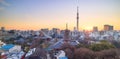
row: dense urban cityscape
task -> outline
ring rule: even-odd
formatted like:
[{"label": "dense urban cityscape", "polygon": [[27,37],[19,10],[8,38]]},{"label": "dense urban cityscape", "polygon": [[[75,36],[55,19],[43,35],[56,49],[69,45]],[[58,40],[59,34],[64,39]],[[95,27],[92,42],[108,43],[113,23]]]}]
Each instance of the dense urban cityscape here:
[{"label": "dense urban cityscape", "polygon": [[[100,30],[97,25],[94,25],[92,29],[85,29],[81,30],[81,28],[80,24],[82,20],[81,18],[82,16],[79,11],[82,10],[82,8],[80,9],[79,5],[78,4],[76,9],[75,16],[76,16],[75,20],[72,20],[72,22],[75,21],[75,26],[72,31],[69,27],[72,27],[67,24],[72,24],[68,22],[62,27],[66,27],[63,29],[57,27],[53,27],[52,29],[47,28],[47,26],[45,27],[42,25],[43,28],[41,28],[38,30],[29,29],[29,30],[14,29],[14,26],[12,27],[13,29],[5,29],[7,28],[7,24],[5,27],[1,21],[0,28],[0,59],[120,59],[120,29],[114,29],[117,27],[111,24],[107,21],[106,24],[102,25],[103,30]],[[7,4],[6,0],[0,0],[0,5],[3,5],[7,6],[10,4]],[[22,23],[18,24],[20,23],[15,22],[15,23],[16,26],[21,24],[22,24]],[[34,25],[36,20],[36,24],[37,23],[36,19],[32,22]],[[29,20],[27,20],[29,22],[30,20],[32,18],[28,18]],[[24,23],[26,20],[22,20],[23,22]],[[2,18],[0,13],[0,19]],[[42,23],[42,20],[40,20],[40,23]],[[45,1],[45,3],[46,3],[48,4],[49,3]],[[14,19],[15,18],[9,17],[12,19]],[[16,9],[14,10],[17,10],[16,6],[15,7]],[[37,1],[35,4],[39,1],[35,0]],[[44,1],[40,1],[38,2],[42,2]],[[79,3],[77,0],[77,4]],[[14,23],[15,20],[12,22]],[[84,24],[88,25],[87,23]],[[83,2],[81,0],[79,1]],[[34,2],[32,1],[31,1],[32,3]],[[15,3],[13,2],[12,2],[13,4]],[[25,5],[27,5],[26,2]],[[25,23],[25,24],[29,24],[27,23]],[[11,26],[10,23],[9,26]],[[1,8],[0,11],[2,10]],[[22,16],[24,13],[23,11],[23,13]],[[37,18],[36,14],[35,15]],[[43,16],[38,16],[41,17]],[[17,21],[19,22],[18,19]],[[59,21],[61,20],[56,20]],[[60,24],[55,24],[58,25]],[[8,2],[10,2],[9,0]],[[22,7],[24,7],[23,5]],[[18,11],[17,13],[19,13]],[[66,14],[65,16],[67,16]],[[22,18],[21,16],[20,18]],[[46,16],[45,18],[47,18]],[[86,22],[88,22],[87,20]],[[36,25],[35,27],[37,27]],[[31,25],[32,27],[32,24]],[[16,24],[17,23],[17,25]]]},{"label": "dense urban cityscape", "polygon": [[119,59],[120,54],[119,50],[120,46],[120,31],[114,30],[113,31],[113,26],[108,25],[104,25],[104,30],[102,31],[98,31],[97,27],[93,27],[93,31],[77,31],[77,29],[70,31],[67,27],[67,25],[65,30],[61,30],[57,28],[54,28],[50,30],[46,28],[38,31],[29,30],[29,31],[11,30],[5,30],[5,28],[1,26],[0,35],[1,43],[0,41],[1,48],[0,53],[1,51],[1,58],[4,59],[28,59],[26,58],[33,59],[52,59],[71,59],[91,59],[95,58],[101,59],[99,58],[112,59]]}]

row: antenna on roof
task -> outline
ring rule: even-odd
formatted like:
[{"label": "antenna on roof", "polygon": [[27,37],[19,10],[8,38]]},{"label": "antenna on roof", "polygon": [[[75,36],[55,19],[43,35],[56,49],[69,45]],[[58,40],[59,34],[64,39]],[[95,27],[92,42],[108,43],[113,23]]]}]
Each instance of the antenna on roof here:
[{"label": "antenna on roof", "polygon": [[68,29],[68,23],[66,23],[66,29]]}]

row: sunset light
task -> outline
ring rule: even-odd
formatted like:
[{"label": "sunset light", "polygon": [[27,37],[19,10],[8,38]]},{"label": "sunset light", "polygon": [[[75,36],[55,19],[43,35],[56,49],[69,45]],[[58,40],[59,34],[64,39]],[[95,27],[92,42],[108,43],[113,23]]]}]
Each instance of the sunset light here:
[{"label": "sunset light", "polygon": [[[98,26],[99,31],[100,30],[103,30],[103,26],[104,24],[108,24],[113,25],[115,30],[120,30],[120,11],[119,12],[120,8],[119,0],[79,0],[77,3],[76,0],[51,0],[53,1],[45,0],[11,0],[3,0],[5,3],[2,2],[2,0],[0,0],[0,27],[6,27],[6,29],[10,29],[27,30],[38,30],[42,28],[50,28],[48,29],[56,28],[65,29],[65,25],[67,22],[69,26],[68,26],[70,30],[73,30],[76,25],[76,20],[77,14],[76,16],[77,10],[77,4],[79,7],[79,11],[78,9],[79,15],[79,30],[85,30],[83,29],[90,30],[91,30],[93,26]],[[85,26],[87,27],[82,27]]]},{"label": "sunset light", "polygon": [[0,59],[120,59],[120,0],[0,0]]},{"label": "sunset light", "polygon": [[88,26],[86,26],[82,29],[89,31],[92,31],[92,27]]}]

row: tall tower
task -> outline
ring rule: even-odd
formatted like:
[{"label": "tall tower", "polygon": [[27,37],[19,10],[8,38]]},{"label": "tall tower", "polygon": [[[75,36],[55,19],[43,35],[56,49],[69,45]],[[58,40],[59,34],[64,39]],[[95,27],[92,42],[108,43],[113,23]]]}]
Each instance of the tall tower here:
[{"label": "tall tower", "polygon": [[77,5],[77,29],[79,32],[79,7]]},{"label": "tall tower", "polygon": [[70,30],[68,30],[68,24],[66,22],[66,28],[64,34],[64,41],[68,42],[70,39]]}]

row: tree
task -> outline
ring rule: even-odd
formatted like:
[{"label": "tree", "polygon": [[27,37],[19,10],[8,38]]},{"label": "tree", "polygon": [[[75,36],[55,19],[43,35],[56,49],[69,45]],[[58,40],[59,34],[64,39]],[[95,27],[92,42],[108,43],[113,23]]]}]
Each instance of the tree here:
[{"label": "tree", "polygon": [[68,58],[69,59],[73,59],[74,56],[74,52],[70,49],[68,48],[64,50],[66,54],[66,55]]},{"label": "tree", "polygon": [[94,56],[95,58],[93,59],[103,59],[103,53],[99,51],[98,52],[94,52]]},{"label": "tree", "polygon": [[115,49],[108,49],[110,50],[105,50],[101,51],[103,54],[103,58],[106,59],[115,59],[117,56],[117,50]]},{"label": "tree", "polygon": [[80,47],[87,48],[90,46],[86,44],[79,44],[75,46],[77,47],[75,48],[82,48]]},{"label": "tree", "polygon": [[61,48],[65,51],[66,55],[68,58],[69,59],[75,59],[73,58],[74,56],[75,47],[71,45],[68,43],[64,43]]},{"label": "tree", "polygon": [[38,46],[37,48],[36,46],[35,53],[34,51],[32,55],[29,56],[36,56],[37,58],[46,59],[47,59],[47,52],[42,48],[40,47],[42,46]]},{"label": "tree", "polygon": [[115,48],[115,46],[106,41],[101,41],[101,42],[97,44],[93,44],[89,46],[90,49],[94,51],[99,51],[112,48]]},{"label": "tree", "polygon": [[85,48],[78,48],[80,49],[76,49],[74,53],[74,59],[94,59],[94,52],[92,50]]},{"label": "tree", "polygon": [[112,43],[116,48],[120,48],[120,42],[118,41],[112,41]]}]

